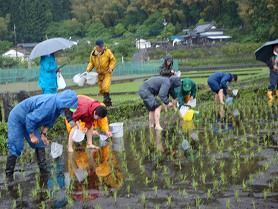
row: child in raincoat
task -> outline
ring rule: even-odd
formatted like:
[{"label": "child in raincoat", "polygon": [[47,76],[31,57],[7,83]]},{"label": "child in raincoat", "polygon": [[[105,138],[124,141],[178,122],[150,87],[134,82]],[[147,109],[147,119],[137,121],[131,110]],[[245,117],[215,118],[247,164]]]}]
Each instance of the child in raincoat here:
[{"label": "child in raincoat", "polygon": [[71,117],[68,117],[67,122],[67,128],[70,134],[69,133],[68,146],[68,150],[69,152],[73,152],[73,143],[72,139],[73,133],[75,129],[80,128],[80,123],[85,123],[85,127],[84,127],[83,131],[86,132],[87,140],[87,148],[98,148],[97,146],[93,145],[92,141],[92,137],[95,136],[99,136],[98,130],[94,130],[99,127],[103,133],[104,132],[108,137],[112,137],[112,134],[109,130],[107,114],[107,110],[104,104],[101,103],[89,97],[82,95],[78,95],[78,106],[77,110],[73,113]]},{"label": "child in raincoat", "polygon": [[196,83],[192,80],[188,78],[186,78],[181,81],[182,82],[181,86],[175,89],[177,95],[179,107],[180,107],[195,99],[196,97],[197,88]]},{"label": "child in raincoat", "polygon": [[8,120],[8,154],[5,173],[8,183],[14,182],[13,176],[17,158],[21,155],[24,147],[24,138],[32,148],[35,149],[41,176],[44,181],[40,181],[41,186],[45,185],[49,174],[45,154],[45,146],[49,144],[47,137],[47,130],[52,127],[60,114],[69,109],[73,110],[77,108],[78,103],[77,96],[74,91],[67,90],[59,94],[52,94],[33,96],[23,101],[14,107],[10,113]]},{"label": "child in raincoat", "polygon": [[86,70],[87,72],[91,72],[95,67],[97,74],[98,72],[98,80],[99,92],[104,98],[103,102],[107,107],[112,106],[112,102],[110,96],[110,88],[112,77],[113,70],[115,69],[116,64],[116,60],[111,50],[105,47],[104,44],[103,40],[97,40],[96,42],[96,46],[91,53],[90,58],[90,60]]},{"label": "child in raincoat", "polygon": [[221,103],[219,104],[224,104],[224,96],[228,95],[227,94],[228,85],[227,84],[231,82],[237,81],[238,76],[235,74],[226,73],[220,72],[216,72],[209,76],[208,80],[208,84],[213,92],[215,93],[215,99],[216,103],[218,101]]},{"label": "child in raincoat", "polygon": [[273,54],[270,58],[267,64],[270,70],[269,83],[267,95],[269,100],[271,101],[273,98],[272,93],[273,95],[273,91],[275,91],[275,94],[278,99],[278,45],[276,45],[273,50]]},{"label": "child in raincoat", "polygon": [[55,58],[54,54],[52,54],[50,55],[42,56],[40,62],[39,84],[39,86],[42,90],[43,94],[50,94],[57,93],[58,88],[57,79],[57,72],[61,71],[58,68]]}]

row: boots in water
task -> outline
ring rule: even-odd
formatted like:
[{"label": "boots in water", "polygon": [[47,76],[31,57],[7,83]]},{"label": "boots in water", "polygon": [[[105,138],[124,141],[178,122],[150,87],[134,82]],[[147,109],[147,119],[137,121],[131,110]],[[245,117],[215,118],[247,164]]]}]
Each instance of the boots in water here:
[{"label": "boots in water", "polygon": [[14,181],[14,171],[16,163],[17,157],[13,155],[9,155],[7,158],[5,173],[6,173],[6,179],[8,186],[9,193],[10,193],[13,198],[17,199],[19,196],[18,190],[17,189],[17,185]]},{"label": "boots in water", "polygon": [[41,189],[39,195],[39,200],[37,201],[44,201],[48,199],[47,188],[47,184],[49,176],[49,172],[47,164],[46,156],[45,152],[45,148],[36,148],[35,152],[36,154],[37,162],[40,170],[40,174],[39,185]]},{"label": "boots in water", "polygon": [[103,95],[104,99],[103,103],[108,107],[112,106],[112,102],[110,96],[110,94],[108,93],[104,93],[104,97]]},{"label": "boots in water", "polygon": [[272,94],[272,90],[268,90],[267,94],[268,100],[272,101],[273,97]]}]

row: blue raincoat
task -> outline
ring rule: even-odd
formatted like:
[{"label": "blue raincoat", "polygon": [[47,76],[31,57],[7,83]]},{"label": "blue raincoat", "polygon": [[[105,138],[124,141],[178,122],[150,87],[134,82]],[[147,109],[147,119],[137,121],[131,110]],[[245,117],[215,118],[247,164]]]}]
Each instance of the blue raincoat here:
[{"label": "blue raincoat", "polygon": [[217,72],[215,73],[214,73],[210,76],[209,76],[208,80],[208,84],[213,92],[218,93],[220,89],[223,89],[225,96],[227,93],[227,87],[228,89],[227,83],[232,81],[233,79],[233,75],[229,73]]},{"label": "blue raincoat", "polygon": [[[78,103],[77,96],[75,92],[71,90],[66,90],[59,94],[51,94],[34,96],[27,99],[23,101],[14,107],[10,113],[8,120],[8,149],[10,155],[20,156],[24,146],[24,137],[32,148],[39,148],[46,147],[42,141],[41,136],[39,129],[42,126],[50,128],[54,125],[55,121],[64,110],[66,108],[72,108],[76,109]],[[38,144],[31,143],[29,135],[30,133],[34,133],[39,140]]]},{"label": "blue raincoat", "polygon": [[57,80],[57,74],[56,76],[57,67],[58,67],[56,63],[54,54],[50,54],[52,55],[43,56],[41,57],[40,64],[39,84],[39,86],[42,90],[44,95],[45,94],[57,93],[57,87],[58,89]]}]

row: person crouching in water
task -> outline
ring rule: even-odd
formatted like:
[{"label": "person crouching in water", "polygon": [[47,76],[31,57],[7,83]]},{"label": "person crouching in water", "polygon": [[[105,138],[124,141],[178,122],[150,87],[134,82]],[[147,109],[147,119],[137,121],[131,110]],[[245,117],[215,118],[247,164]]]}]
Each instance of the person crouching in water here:
[{"label": "person crouching in water", "polygon": [[49,143],[47,136],[47,130],[53,126],[56,120],[64,111],[75,110],[78,104],[77,100],[77,96],[74,91],[67,90],[57,94],[49,94],[34,96],[24,100],[15,106],[9,114],[8,123],[8,154],[5,171],[8,184],[12,184],[14,180],[14,171],[17,159],[22,153],[24,146],[24,139],[27,141],[31,148],[35,149],[35,153],[37,158],[38,164],[40,171],[40,183],[41,189],[46,186],[49,174],[45,152],[45,148]]},{"label": "person crouching in water", "polygon": [[278,45],[275,45],[273,51],[273,55],[272,55],[267,63],[268,66],[270,70],[269,83],[268,89],[267,96],[270,102],[271,101],[273,100],[273,96],[272,95],[274,90],[277,98],[278,98]]},{"label": "person crouching in water", "polygon": [[220,104],[224,104],[224,96],[226,96],[227,95],[228,83],[232,82],[237,81],[238,77],[236,74],[233,74],[221,72],[216,72],[209,76],[208,80],[208,84],[213,92],[215,93],[215,101],[218,102],[219,100]]},{"label": "person crouching in water", "polygon": [[85,122],[85,127],[83,127],[83,131],[86,133],[87,141],[87,148],[98,148],[97,146],[93,145],[92,140],[92,136],[99,136],[99,132],[95,129],[99,127],[101,131],[105,133],[109,137],[113,136],[109,129],[107,114],[107,110],[104,104],[89,97],[82,95],[78,95],[78,107],[76,111],[70,115],[66,115],[67,120],[66,125],[67,123],[67,128],[69,132],[68,147],[68,152],[73,152],[73,143],[72,139],[73,133],[75,129],[82,129],[81,124]]},{"label": "person crouching in water", "polygon": [[[160,103],[156,97],[158,96],[166,107],[175,107],[177,103],[175,99],[176,99],[176,95],[174,89],[180,86],[181,84],[180,78],[176,76],[166,77],[161,76],[157,76],[151,78],[144,82],[144,84],[140,87],[139,94],[139,95],[143,101],[146,107],[149,112],[149,127],[155,127],[156,130],[162,130],[162,128],[160,124],[160,117],[161,107],[162,107]],[[171,103],[169,100],[169,95],[171,95],[174,100]]]}]

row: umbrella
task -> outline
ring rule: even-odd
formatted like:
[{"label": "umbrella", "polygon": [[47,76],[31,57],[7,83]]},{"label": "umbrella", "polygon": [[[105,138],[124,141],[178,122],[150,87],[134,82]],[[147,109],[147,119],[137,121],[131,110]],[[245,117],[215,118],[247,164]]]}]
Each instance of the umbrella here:
[{"label": "umbrella", "polygon": [[44,56],[45,55],[49,55],[60,50],[72,47],[74,45],[76,45],[76,42],[71,41],[63,38],[52,38],[39,43],[35,46],[31,53],[29,58],[32,60],[38,57]]},{"label": "umbrella", "polygon": [[278,45],[278,39],[276,40],[267,42],[262,46],[255,51],[255,53],[256,59],[261,61],[267,63],[269,59],[273,54],[273,47],[276,45]]}]

